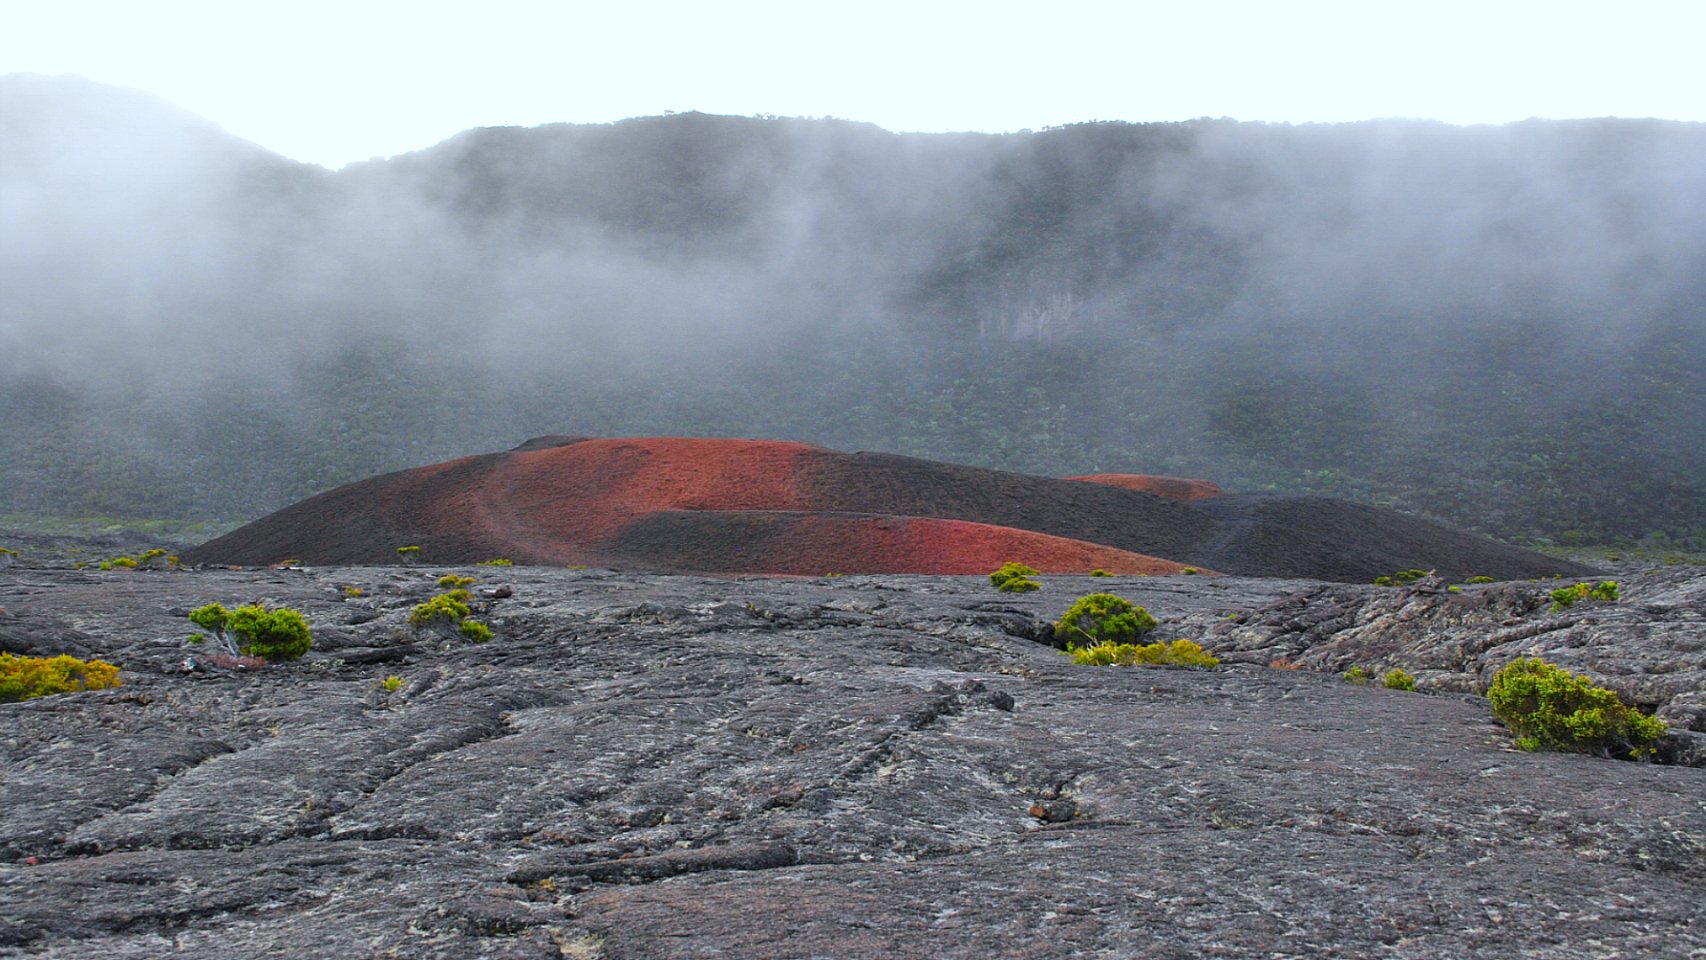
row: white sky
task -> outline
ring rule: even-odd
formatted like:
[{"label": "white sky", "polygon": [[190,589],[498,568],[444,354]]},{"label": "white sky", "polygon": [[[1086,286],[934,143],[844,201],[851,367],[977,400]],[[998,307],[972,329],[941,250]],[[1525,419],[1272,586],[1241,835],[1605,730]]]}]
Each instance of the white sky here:
[{"label": "white sky", "polygon": [[1086,120],[1178,120],[1204,116],[1300,122],[1408,116],[1462,123],[1597,116],[1706,118],[1706,0],[1359,0],[1166,0],[1159,2],[861,0],[857,2],[622,2],[222,0],[0,0],[0,73],[73,74],[154,93],[283,155],[329,166],[423,148],[473,126],[606,121],[670,111],[843,117],[902,131],[1032,129]]}]

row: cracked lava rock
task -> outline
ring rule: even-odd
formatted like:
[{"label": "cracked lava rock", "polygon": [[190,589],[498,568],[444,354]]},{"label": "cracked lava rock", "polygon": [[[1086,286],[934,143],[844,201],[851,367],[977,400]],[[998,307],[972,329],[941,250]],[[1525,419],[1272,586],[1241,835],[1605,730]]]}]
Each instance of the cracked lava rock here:
[{"label": "cracked lava rock", "polygon": [[[523,567],[345,567],[243,571],[38,569],[20,564],[0,573],[0,650],[103,658],[123,666],[123,687],[0,705],[0,956],[121,957],[682,958],[1106,957],[1699,958],[1706,950],[1706,768],[1682,765],[1706,728],[1706,577],[1687,569],[1623,575],[1624,600],[1549,612],[1542,583],[1400,588],[1242,577],[1046,577],[1035,594],[998,595],[983,577],[708,578]],[[1493,668],[1532,654],[1588,672],[1673,725],[1672,765],[1517,751],[1479,693]],[[1194,638],[1225,660],[1218,670],[1079,667],[1046,642],[1050,620],[1088,591],[1110,590],[1144,605],[1161,621],[1156,636]],[[302,660],[253,671],[211,670],[183,640],[193,606],[258,601],[301,609],[314,624],[315,648]],[[482,645],[410,629],[408,613],[447,571],[478,576],[474,604],[496,636]],[[1345,684],[1335,674],[1350,663],[1411,669],[1421,693]]]}]

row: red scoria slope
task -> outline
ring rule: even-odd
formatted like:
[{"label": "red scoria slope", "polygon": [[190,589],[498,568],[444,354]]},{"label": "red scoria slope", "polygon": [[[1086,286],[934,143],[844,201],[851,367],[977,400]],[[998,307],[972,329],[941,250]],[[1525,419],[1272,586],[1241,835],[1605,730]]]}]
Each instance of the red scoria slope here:
[{"label": "red scoria slope", "polygon": [[[888,513],[899,492],[892,477],[878,475],[866,490],[837,468],[848,455],[801,443],[691,438],[583,439],[564,437],[535,439],[508,453],[472,457],[377,477],[312,498],[185,555],[190,562],[269,563],[286,556],[312,563],[393,563],[397,546],[420,545],[422,560],[448,562],[506,557],[519,562],[598,565],[689,572],[819,575],[826,573],[985,573],[1014,558],[1050,573],[1083,573],[1098,567],[1120,574],[1178,573],[1183,564],[1102,544],[997,524]],[[972,512],[976,506],[944,504],[952,514]]]},{"label": "red scoria slope", "polygon": [[1058,479],[970,467],[880,453],[844,453],[801,443],[726,439],[542,437],[509,452],[475,456],[366,479],[303,501],[183,554],[188,563],[268,564],[289,557],[316,564],[397,562],[396,547],[418,544],[422,561],[447,565],[503,557],[522,563],[579,564],[683,572],[818,575],[829,573],[982,573],[1012,559],[1049,572],[1166,573],[1188,565],[1222,572],[1364,581],[1404,568],[1438,569],[1444,576],[1532,577],[1585,569],[1395,513],[1322,498],[1203,496],[1212,484],[1184,481],[1191,499],[1163,497],[1123,478]]}]

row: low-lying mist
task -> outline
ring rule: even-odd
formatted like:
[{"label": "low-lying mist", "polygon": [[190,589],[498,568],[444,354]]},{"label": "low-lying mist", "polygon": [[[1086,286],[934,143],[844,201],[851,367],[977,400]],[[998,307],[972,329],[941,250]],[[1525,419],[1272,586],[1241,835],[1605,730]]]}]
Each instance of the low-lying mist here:
[{"label": "low-lying mist", "polygon": [[1315,491],[1403,507],[1507,537],[1706,547],[1706,125],[1651,121],[1567,121],[1464,128],[1403,120],[1341,125],[1089,124],[1014,135],[898,135],[850,122],[673,115],[607,125],[474,129],[419,153],[327,171],[274,156],[147,96],[67,78],[4,77],[0,94],[0,513],[245,519],[366,474],[511,445],[536,434],[757,436],[881,450],[1054,475],[1122,471],[1205,475],[1230,488]]}]

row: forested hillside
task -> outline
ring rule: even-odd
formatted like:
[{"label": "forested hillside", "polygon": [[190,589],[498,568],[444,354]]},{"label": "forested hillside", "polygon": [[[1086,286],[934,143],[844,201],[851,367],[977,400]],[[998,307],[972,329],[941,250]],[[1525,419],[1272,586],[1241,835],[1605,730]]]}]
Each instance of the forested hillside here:
[{"label": "forested hillside", "polygon": [[1320,492],[1406,509],[1510,539],[1706,547],[1706,125],[1651,121],[1572,121],[1461,128],[1409,120],[1314,126],[1096,123],[1005,136],[896,134],[848,121],[670,115],[605,125],[471,130],[428,150],[331,172],[276,157],[149,97],[66,78],[0,78],[0,514],[245,519],[375,472],[510,446],[535,434],[747,436],[804,441],[1057,475],[1120,471],[1206,476],[1230,489]]}]

